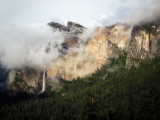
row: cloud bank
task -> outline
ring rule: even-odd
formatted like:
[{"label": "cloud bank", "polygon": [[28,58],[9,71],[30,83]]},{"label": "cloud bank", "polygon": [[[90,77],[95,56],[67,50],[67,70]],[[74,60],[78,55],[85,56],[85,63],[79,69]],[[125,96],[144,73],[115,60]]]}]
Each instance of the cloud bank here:
[{"label": "cloud bank", "polygon": [[127,23],[133,26],[133,25],[137,24],[153,22],[154,21],[160,20],[160,2],[159,0],[155,0],[151,2],[152,3],[147,6],[143,7],[142,8],[137,10],[134,15],[127,20]]},{"label": "cloud bank", "polygon": [[2,65],[9,69],[16,68],[21,68],[27,66],[29,66],[35,68],[40,68],[45,69],[48,65],[51,62],[57,59],[59,55],[60,54],[58,50],[62,47],[61,44],[64,40],[64,33],[51,29],[49,26],[40,24],[27,24],[23,25],[17,25],[9,26],[4,29],[0,29],[0,61]]}]

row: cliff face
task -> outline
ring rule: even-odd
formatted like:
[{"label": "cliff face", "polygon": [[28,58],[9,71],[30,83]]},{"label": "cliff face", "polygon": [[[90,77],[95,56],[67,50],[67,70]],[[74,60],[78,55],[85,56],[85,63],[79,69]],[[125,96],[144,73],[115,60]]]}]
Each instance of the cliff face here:
[{"label": "cliff face", "polygon": [[124,34],[125,28],[126,27],[122,24],[119,24],[115,25],[106,29],[107,28],[104,28],[98,27],[95,31],[93,35],[89,38],[87,43],[83,46],[83,49],[80,53],[79,51],[77,52],[74,51],[67,55],[63,58],[61,58],[51,65],[50,66],[48,72],[48,77],[54,78],[56,76],[60,76],[65,79],[68,80],[72,80],[75,78],[80,77],[84,77],[94,72],[104,64],[109,62],[108,58],[118,58],[119,56],[117,47],[119,47],[121,49],[125,49],[126,46],[125,46],[128,37],[127,34]]},{"label": "cliff face", "polygon": [[131,41],[128,48],[127,62],[126,65],[127,68],[130,68],[132,65],[137,66],[139,65],[139,60],[147,59],[151,59],[155,57],[160,55],[160,23],[150,23],[152,24],[148,24],[137,26],[135,26],[132,31],[131,37]]},{"label": "cliff face", "polygon": [[[12,86],[13,81],[14,81],[17,76],[16,77],[16,73],[20,74],[20,75],[28,86],[30,86],[37,89],[32,90],[34,89],[32,89],[27,92],[33,92],[38,93],[36,92],[41,91],[42,87],[42,75],[41,71],[35,70],[31,68],[27,68],[26,66],[26,68],[14,70],[10,70],[10,71],[7,83],[8,84],[7,88],[9,89],[13,88],[12,89],[16,90],[18,89],[14,87],[16,86]],[[23,84],[17,81],[16,85],[17,84],[22,87],[23,87]]]},{"label": "cliff face", "polygon": [[[62,25],[57,23],[52,22],[48,24],[55,29],[59,29],[60,31],[64,31],[66,34],[65,40],[62,44],[62,48],[58,50],[62,54],[56,62],[51,62],[45,73],[47,74],[43,75],[43,70],[36,70],[29,68],[24,68],[20,70],[12,70],[10,73],[9,77],[8,84],[12,82],[16,72],[20,72],[23,77],[24,81],[30,86],[34,87],[39,92],[44,88],[43,83],[43,79],[45,75],[46,80],[45,85],[54,89],[61,88],[62,86],[61,82],[58,79],[58,77],[62,77],[63,79],[71,81],[72,80],[78,77],[84,77],[94,72],[104,64],[109,62],[108,58],[117,58],[119,57],[118,48],[122,49],[126,49],[125,46],[128,37],[126,33],[125,35],[126,26],[122,24],[117,24],[113,26],[107,28],[97,27],[91,36],[85,41],[81,40],[82,38],[81,36],[83,32],[87,29],[81,25],[72,22],[68,22],[67,26]],[[49,48],[48,46],[48,50],[49,52]]]},{"label": "cliff face", "polygon": [[[138,67],[138,61],[142,59],[151,59],[159,55],[160,55],[160,22],[144,25],[134,26],[133,29],[130,26],[118,23],[112,26],[104,28],[100,27],[97,27],[91,36],[87,40],[83,41],[81,36],[87,29],[81,25],[72,22],[68,22],[67,26],[62,25],[57,23],[52,22],[48,24],[54,29],[58,29],[66,33],[65,40],[62,44],[62,48],[58,50],[61,54],[57,60],[51,63],[46,70],[35,70],[27,67],[20,70],[12,70],[9,76],[8,85],[13,82],[14,77],[16,72],[21,73],[25,82],[30,86],[34,87],[36,89],[31,92],[39,92],[47,88],[57,89],[61,88],[63,84],[59,80],[58,78],[61,77],[66,80],[70,81],[78,77],[84,77],[94,72],[104,64],[109,62],[108,58],[118,58],[120,51],[124,50],[128,53],[126,63],[126,68],[130,68],[133,65]],[[49,47],[48,50],[49,52]]]},{"label": "cliff face", "polygon": [[82,51],[78,51],[76,52],[74,51],[69,54],[58,60],[49,67],[48,73],[48,77],[54,76],[58,75],[67,80],[72,80],[73,78],[82,77],[83,77],[88,74],[93,72],[98,68],[102,66],[108,56],[109,52],[107,51],[108,49],[108,45],[107,34],[105,30],[105,29],[101,29],[103,28],[97,30],[95,37],[91,38],[85,46],[82,47],[84,47]]},{"label": "cliff face", "polygon": [[108,38],[113,44],[117,45],[117,47],[123,50],[126,50],[127,51],[130,40],[131,35],[130,37],[130,35],[132,28],[128,25],[123,24],[119,23],[116,24],[110,27],[107,27],[108,33]]}]

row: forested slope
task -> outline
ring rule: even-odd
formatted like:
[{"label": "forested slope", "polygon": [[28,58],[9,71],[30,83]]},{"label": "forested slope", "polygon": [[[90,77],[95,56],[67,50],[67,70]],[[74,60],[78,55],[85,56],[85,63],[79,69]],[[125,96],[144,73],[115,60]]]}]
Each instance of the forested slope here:
[{"label": "forested slope", "polygon": [[14,104],[4,105],[0,106],[0,115],[1,120],[5,119],[8,120],[16,120],[31,119],[38,120],[42,119],[55,120],[88,120],[92,119],[101,120],[133,120],[131,119],[140,120],[144,119],[149,120],[156,120],[160,119],[160,77],[160,58],[156,58],[152,60],[146,61],[141,61],[139,68],[132,67],[129,70],[125,69],[125,64],[126,56],[122,56],[118,59],[112,59],[110,65],[105,65],[99,70],[87,77],[83,78],[79,78],[71,82],[66,82],[64,86],[60,91],[56,92],[49,91],[49,90],[44,93],[47,97],[33,99]]}]

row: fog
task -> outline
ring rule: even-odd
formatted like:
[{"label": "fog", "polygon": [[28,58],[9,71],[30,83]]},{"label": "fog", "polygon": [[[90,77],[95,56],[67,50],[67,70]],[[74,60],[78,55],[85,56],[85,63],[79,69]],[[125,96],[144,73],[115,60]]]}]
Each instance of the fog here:
[{"label": "fog", "polygon": [[[51,29],[48,25],[38,24],[25,24],[21,25],[18,25],[8,26],[4,29],[0,29],[0,61],[2,65],[9,69],[16,68],[21,68],[25,66],[28,66],[36,68],[40,68],[45,69],[49,63],[49,62],[53,61],[57,59],[59,55],[58,48],[60,48],[61,44],[64,40],[64,33],[57,30],[55,30]],[[49,43],[51,44],[50,47],[51,47],[50,52],[46,52]]]},{"label": "fog", "polygon": [[131,25],[132,26],[136,24],[140,24],[144,23],[143,24],[155,21],[160,19],[160,6],[159,8],[160,4],[160,1],[159,0],[156,0],[152,1],[152,3],[146,6],[139,9],[138,8],[134,15],[129,18],[126,23]]}]

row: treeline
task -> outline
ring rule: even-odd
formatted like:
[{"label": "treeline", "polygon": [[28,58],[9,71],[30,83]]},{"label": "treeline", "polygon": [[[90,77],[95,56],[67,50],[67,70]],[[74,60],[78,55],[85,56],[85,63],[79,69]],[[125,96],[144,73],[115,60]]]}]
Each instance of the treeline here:
[{"label": "treeline", "polygon": [[54,92],[54,94],[50,91],[46,92],[49,96],[42,99],[36,99],[25,101],[15,104],[3,105],[0,109],[0,116],[1,120],[49,120],[91,120],[89,119],[96,120],[160,120],[160,58],[156,58],[152,60],[146,61],[141,61],[139,68],[132,67],[129,71],[125,69],[125,56],[122,56],[118,59],[112,59],[110,65],[105,65],[99,70],[98,70],[93,74],[87,77],[83,78],[78,78],[71,82],[66,82],[63,88],[58,92]]}]

